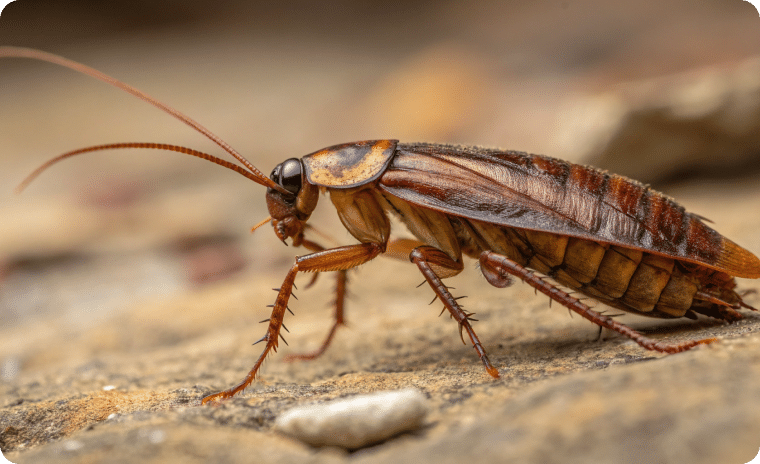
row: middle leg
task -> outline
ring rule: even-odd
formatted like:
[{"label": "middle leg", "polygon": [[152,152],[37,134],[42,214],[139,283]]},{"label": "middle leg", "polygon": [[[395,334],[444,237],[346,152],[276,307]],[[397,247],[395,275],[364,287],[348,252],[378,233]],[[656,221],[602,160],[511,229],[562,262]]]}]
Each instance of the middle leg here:
[{"label": "middle leg", "polygon": [[461,261],[455,261],[445,253],[435,248],[428,246],[421,246],[413,249],[409,256],[410,260],[415,263],[439,299],[449,311],[454,319],[458,322],[461,336],[463,329],[467,332],[475,349],[489,374],[495,378],[499,378],[499,372],[491,363],[478,337],[470,324],[472,313],[468,313],[463,310],[440,279],[437,272],[452,275],[457,273],[463,269]]}]

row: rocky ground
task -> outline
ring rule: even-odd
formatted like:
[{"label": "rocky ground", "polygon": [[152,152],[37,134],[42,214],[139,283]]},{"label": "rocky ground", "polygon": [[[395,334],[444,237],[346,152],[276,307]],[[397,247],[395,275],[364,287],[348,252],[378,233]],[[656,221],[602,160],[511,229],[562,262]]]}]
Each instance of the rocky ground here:
[{"label": "rocky ground", "polygon": [[[348,327],[339,331],[330,350],[316,361],[286,363],[284,356],[317,348],[331,323],[334,277],[324,274],[307,290],[308,277],[300,277],[285,345],[266,362],[260,378],[245,393],[219,406],[200,406],[200,397],[240,381],[258,356],[267,308],[298,250],[283,246],[266,226],[251,236],[248,229],[266,216],[262,188],[228,172],[172,154],[95,155],[58,166],[21,196],[11,195],[12,186],[45,158],[82,145],[133,140],[178,143],[220,152],[167,117],[103,85],[45,66],[0,64],[2,94],[2,224],[0,236],[0,448],[11,462],[463,462],[552,462],[746,463],[760,450],[760,314],[748,311],[743,322],[663,321],[626,316],[619,319],[653,337],[671,341],[717,337],[719,342],[673,356],[648,352],[618,334],[603,332],[520,283],[501,291],[488,285],[472,261],[450,284],[479,321],[474,325],[502,378],[488,377],[472,348],[461,344],[455,323],[428,304],[433,294],[412,265],[380,258],[349,274]],[[592,163],[651,182],[757,255],[760,251],[760,185],[757,181],[760,86],[755,70],[760,52],[745,44],[759,33],[757,12],[704,6],[688,15],[643,9],[616,14],[600,8],[594,22],[570,3],[561,11],[513,11],[511,28],[477,28],[478,22],[500,17],[488,9],[468,11],[454,2],[439,10],[406,11],[396,41],[408,40],[414,17],[451,27],[453,17],[465,24],[473,40],[426,25],[429,36],[408,50],[392,40],[382,47],[363,47],[342,36],[256,35],[241,26],[205,30],[191,41],[176,28],[47,47],[116,75],[182,109],[211,127],[267,173],[277,162],[339,142],[379,136],[504,146]],[[273,432],[274,419],[294,406],[364,393],[415,387],[427,395],[430,411],[423,428],[364,449],[315,448]],[[327,246],[350,243],[325,197],[313,221]],[[564,13],[576,24],[574,35],[562,28]],[[741,289],[760,290],[760,281],[741,280]],[[754,292],[745,301],[760,307],[760,297]],[[619,31],[626,40],[609,45]],[[365,25],[375,35],[380,25]]]}]

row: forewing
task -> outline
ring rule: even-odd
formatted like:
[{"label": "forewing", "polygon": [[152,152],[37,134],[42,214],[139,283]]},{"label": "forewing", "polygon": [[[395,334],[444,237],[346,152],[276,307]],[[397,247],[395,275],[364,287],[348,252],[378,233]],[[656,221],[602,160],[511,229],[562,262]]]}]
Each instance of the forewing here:
[{"label": "forewing", "polygon": [[635,181],[598,170],[546,157],[517,152],[489,150],[480,148],[430,144],[398,144],[396,155],[379,180],[379,188],[406,201],[457,216],[513,227],[550,232],[638,249],[705,265],[739,277],[760,278],[760,259],[727,239],[667,197]]}]

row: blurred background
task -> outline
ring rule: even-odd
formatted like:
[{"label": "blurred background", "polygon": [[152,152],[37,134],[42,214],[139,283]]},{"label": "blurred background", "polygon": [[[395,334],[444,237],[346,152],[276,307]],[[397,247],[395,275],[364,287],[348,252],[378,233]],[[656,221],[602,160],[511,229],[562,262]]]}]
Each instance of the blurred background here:
[{"label": "blurred background", "polygon": [[[760,154],[760,30],[757,10],[742,0],[611,2],[606,1],[468,2],[457,1],[361,2],[44,1],[24,0],[11,3],[0,17],[0,44],[40,48],[88,64],[137,87],[199,120],[267,173],[277,162],[341,142],[378,138],[485,145],[540,153],[606,168],[672,192],[674,183],[700,182],[700,192],[713,181],[727,197],[757,182]],[[0,63],[0,170],[3,225],[0,234],[0,305],[4,329],[11,329],[22,320],[59,314],[59,323],[76,331],[141,298],[174,294],[248,270],[283,272],[294,252],[280,245],[266,228],[251,237],[248,228],[266,216],[262,188],[211,164],[171,153],[134,151],[90,154],[62,163],[44,174],[20,197],[11,190],[32,169],[51,156],[82,146],[114,142],[141,141],[172,143],[220,154],[218,147],[165,114],[112,87],[50,64],[7,58]],[[322,205],[323,226],[340,244],[351,240],[336,221],[329,205]],[[8,375],[20,361],[10,356]],[[758,252],[756,234],[754,243],[742,243]]]},{"label": "blurred background", "polygon": [[[527,1],[275,1],[17,0],[0,15],[0,44],[38,48],[87,64],[136,87],[192,117],[231,144],[265,173],[286,158],[301,156],[333,144],[379,138],[492,146],[543,154],[595,166],[638,179],[678,198],[690,210],[713,219],[718,230],[757,254],[760,250],[760,17],[752,5],[742,0],[668,1],[549,0]],[[51,64],[2,58],[0,72],[0,380],[36,398],[91,389],[62,381],[54,388],[24,380],[47,368],[72,373],[65,365],[104,367],[89,360],[197,341],[199,351],[166,349],[164,371],[170,388],[194,384],[184,376],[205,372],[207,383],[228,363],[230,379],[249,367],[242,355],[210,359],[248,347],[263,329],[255,325],[297,251],[283,246],[266,226],[252,236],[249,228],[267,216],[263,188],[220,167],[175,153],[131,151],[93,153],[61,163],[42,175],[20,196],[12,190],[33,169],[52,156],[84,146],[117,142],[158,142],[184,145],[224,157],[220,148],[166,114],[108,85]],[[425,318],[427,293],[418,301],[396,293],[420,276],[409,266],[384,262],[365,266],[351,285],[358,300],[380,315],[357,311],[352,320],[400,321],[411,331],[410,310]],[[491,340],[545,339],[532,308],[547,306],[543,299],[521,313],[513,312],[503,328],[490,320]],[[320,283],[310,297],[321,313],[299,312],[299,332],[317,344],[329,324],[330,284]],[[332,238],[319,241],[327,246],[352,243],[325,198],[311,222]],[[135,379],[146,379],[158,356],[142,354],[120,361],[118,375],[129,370]],[[471,271],[469,287],[494,308],[502,308],[504,296]],[[207,369],[173,367],[191,351],[219,363]],[[576,326],[557,308],[540,315],[547,322],[556,313],[571,335]],[[354,335],[387,333],[366,322]],[[303,370],[283,378],[310,381]],[[455,329],[438,322],[449,342]],[[475,365],[468,348],[461,356]]]},{"label": "blurred background", "polygon": [[[670,191],[674,182],[720,183],[716,191],[726,193],[725,178],[737,189],[756,184],[760,157],[760,30],[757,10],[742,0],[611,2],[606,1],[468,2],[459,1],[359,2],[46,1],[26,0],[10,3],[0,18],[0,44],[40,48],[87,64],[137,87],[200,121],[267,173],[278,162],[342,142],[376,138],[486,145],[544,154],[603,167]],[[230,277],[241,271],[283,273],[294,252],[280,245],[266,227],[252,237],[248,228],[266,216],[263,188],[211,164],[171,153],[134,151],[91,154],[54,166],[19,197],[12,194],[13,187],[41,162],[64,151],[95,144],[132,141],[168,142],[220,154],[215,145],[162,112],[105,84],[49,64],[9,58],[0,62],[0,177],[3,225],[0,234],[0,304],[4,329],[39,316],[77,332],[142,299],[170,295]],[[336,243],[350,243],[327,203],[315,213]],[[19,360],[10,355],[5,375],[12,377]],[[744,244],[757,253],[758,242]]]}]

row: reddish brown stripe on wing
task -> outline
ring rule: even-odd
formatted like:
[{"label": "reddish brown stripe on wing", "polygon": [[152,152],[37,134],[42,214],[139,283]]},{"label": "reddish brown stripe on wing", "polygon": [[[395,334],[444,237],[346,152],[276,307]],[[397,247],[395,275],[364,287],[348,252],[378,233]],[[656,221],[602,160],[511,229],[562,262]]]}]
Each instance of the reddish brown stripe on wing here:
[{"label": "reddish brown stripe on wing", "polygon": [[[573,184],[578,190],[587,192],[597,198],[602,199],[606,191],[608,182],[610,177],[607,173],[594,169],[589,168],[581,165],[572,164],[570,176]],[[568,181],[568,185],[572,184]]]},{"label": "reddish brown stripe on wing", "polygon": [[[566,186],[584,194],[589,194],[598,199],[599,203],[593,213],[597,220],[588,232],[595,234],[604,228],[615,231],[613,235],[622,244],[665,255],[686,259],[708,265],[739,277],[760,278],[760,259],[747,250],[735,244],[705,224],[697,217],[685,211],[683,207],[661,193],[650,190],[638,182],[620,176],[610,175],[596,169],[573,164]],[[580,224],[588,222],[579,219]]]},{"label": "reddish brown stripe on wing", "polygon": [[561,160],[551,158],[535,156],[532,160],[534,167],[547,175],[551,176],[558,184],[565,185],[569,177],[572,173],[572,166],[568,163]]},{"label": "reddish brown stripe on wing", "polygon": [[[645,198],[645,190],[640,184],[632,182],[628,179],[618,176],[611,176],[609,180],[605,194],[605,202],[616,207],[614,208],[627,216],[642,222],[646,222],[647,210],[647,201]],[[646,229],[652,230],[649,226]]]}]

